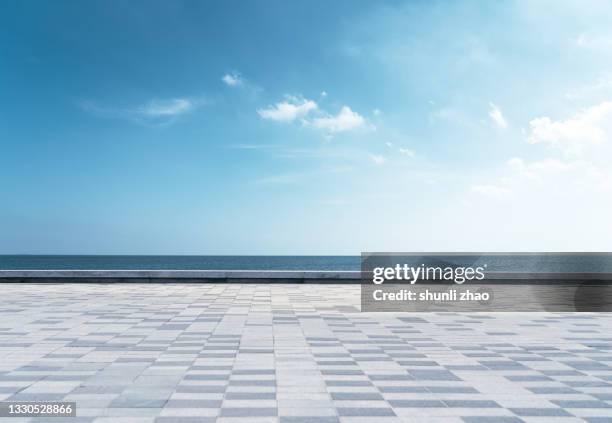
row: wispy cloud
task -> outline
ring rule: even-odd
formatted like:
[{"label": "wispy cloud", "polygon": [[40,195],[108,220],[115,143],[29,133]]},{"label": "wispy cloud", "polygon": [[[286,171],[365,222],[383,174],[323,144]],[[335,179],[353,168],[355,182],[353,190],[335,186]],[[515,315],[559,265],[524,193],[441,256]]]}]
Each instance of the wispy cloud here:
[{"label": "wispy cloud", "polygon": [[78,103],[80,108],[96,117],[111,119],[123,119],[142,124],[165,125],[173,123],[179,116],[187,114],[206,103],[205,100],[189,98],[173,98],[169,99],[153,99],[139,106],[122,108],[103,106],[91,101],[86,101]]},{"label": "wispy cloud", "polygon": [[609,95],[612,90],[612,74],[607,73],[597,78],[597,79],[593,82],[576,87],[568,91],[564,96],[568,99],[581,99],[599,96],[604,96],[609,97]]},{"label": "wispy cloud", "polygon": [[599,49],[597,50],[608,51],[612,46],[612,36],[607,33],[583,33],[574,38],[573,41],[574,45],[580,48]]},{"label": "wispy cloud", "polygon": [[235,149],[250,150],[257,150],[270,149],[275,148],[275,145],[271,144],[236,144],[229,147]]},{"label": "wispy cloud", "polygon": [[235,71],[230,73],[226,73],[221,79],[225,84],[231,87],[238,87],[243,85],[244,84],[244,80],[240,74],[239,72]]},{"label": "wispy cloud", "polygon": [[501,110],[497,105],[491,102],[489,104],[490,107],[489,112],[489,116],[492,120],[498,127],[502,129],[506,129],[508,127],[508,123]]},{"label": "wispy cloud", "polygon": [[353,169],[348,166],[338,166],[334,167],[328,167],[301,172],[286,173],[266,176],[255,180],[255,183],[259,185],[274,185],[297,184],[309,180],[322,177],[326,175],[349,172]]},{"label": "wispy cloud", "polygon": [[381,165],[385,163],[386,161],[385,157],[381,155],[377,155],[373,154],[369,156],[371,157],[370,158],[373,163],[377,165]]},{"label": "wispy cloud", "polygon": [[194,104],[192,100],[184,98],[174,98],[176,99],[162,100],[153,100],[135,110],[135,113],[145,116],[156,118],[160,117],[177,116],[189,112],[194,109]]},{"label": "wispy cloud", "polygon": [[530,212],[543,213],[552,213],[557,217],[573,205],[581,202],[567,202],[568,198],[576,199],[581,198],[587,201],[602,201],[607,203],[609,208],[612,189],[612,173],[607,165],[600,165],[591,161],[581,160],[563,160],[555,158],[547,158],[531,161],[516,157],[507,161],[505,168],[492,177],[493,182],[470,186],[470,192],[478,196],[502,200],[512,199],[518,208],[527,204],[532,205]]},{"label": "wispy cloud", "polygon": [[290,173],[286,174],[271,175],[259,178],[255,180],[255,183],[261,185],[278,185],[293,184],[298,182],[304,178],[304,174],[296,173]]},{"label": "wispy cloud", "polygon": [[415,153],[413,150],[405,148],[399,148],[398,150],[401,155],[411,158],[415,157],[416,154]]},{"label": "wispy cloud", "polygon": [[264,119],[277,121],[280,122],[291,122],[299,118],[303,118],[312,111],[318,108],[316,102],[299,97],[291,96],[286,96],[286,100],[275,104],[263,109],[258,110],[258,114]]}]

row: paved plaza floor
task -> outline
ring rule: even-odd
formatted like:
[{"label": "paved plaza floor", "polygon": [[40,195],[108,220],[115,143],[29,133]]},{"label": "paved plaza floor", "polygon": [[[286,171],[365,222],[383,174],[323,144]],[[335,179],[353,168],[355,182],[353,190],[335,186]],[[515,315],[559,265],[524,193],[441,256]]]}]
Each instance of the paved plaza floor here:
[{"label": "paved plaza floor", "polygon": [[481,422],[612,422],[612,314],[546,313],[359,313],[359,285],[173,284],[0,284],[0,401],[76,401],[77,418],[7,418],[3,421],[138,422],[298,423],[369,422]]}]

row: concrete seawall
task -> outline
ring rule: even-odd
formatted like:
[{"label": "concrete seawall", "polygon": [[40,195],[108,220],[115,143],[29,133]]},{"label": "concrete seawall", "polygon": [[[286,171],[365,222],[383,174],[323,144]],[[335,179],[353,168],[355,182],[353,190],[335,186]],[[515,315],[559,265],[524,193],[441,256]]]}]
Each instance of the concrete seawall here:
[{"label": "concrete seawall", "polygon": [[351,284],[360,282],[360,271],[273,271],[249,270],[0,270],[0,282],[11,283],[48,282],[127,283],[131,282],[144,283],[170,283],[174,282],[187,283],[203,283],[207,282],[222,283],[326,283],[334,284],[345,283]]},{"label": "concrete seawall", "polygon": [[[38,283],[42,282],[71,283],[127,283],[131,282],[144,283],[303,283],[338,284],[361,284],[361,271],[318,271],[286,270],[0,270],[0,283]],[[608,283],[612,283],[612,273],[605,273],[585,272],[581,273],[519,272],[488,272],[487,277],[483,282],[522,284],[545,283],[579,283],[588,281]],[[419,281],[419,283],[436,283],[439,281]]]}]

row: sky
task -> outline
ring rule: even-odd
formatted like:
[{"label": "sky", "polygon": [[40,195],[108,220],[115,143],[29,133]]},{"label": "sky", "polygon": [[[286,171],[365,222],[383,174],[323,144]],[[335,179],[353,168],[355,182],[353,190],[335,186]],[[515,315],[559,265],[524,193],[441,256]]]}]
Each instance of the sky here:
[{"label": "sky", "polygon": [[612,224],[612,3],[601,1],[271,1],[57,1],[7,0],[0,2],[0,254],[358,254],[363,251],[612,251]]}]

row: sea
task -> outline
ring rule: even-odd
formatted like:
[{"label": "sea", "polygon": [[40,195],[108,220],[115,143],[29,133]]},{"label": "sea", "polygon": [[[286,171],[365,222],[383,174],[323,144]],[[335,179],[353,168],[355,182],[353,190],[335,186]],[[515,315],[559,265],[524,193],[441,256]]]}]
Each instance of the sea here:
[{"label": "sea", "polygon": [[[317,270],[340,271],[359,271],[361,267],[361,255],[330,255],[312,256],[296,255],[270,256],[260,255],[254,256],[204,255],[21,255],[0,255],[0,270],[191,270]],[[434,257],[441,262],[457,265],[474,266],[486,265],[489,271],[556,272],[612,272],[612,253],[480,253],[478,254],[442,255]],[[404,261],[411,265],[419,265],[424,262],[430,262],[432,256],[423,256],[416,254]]]}]

